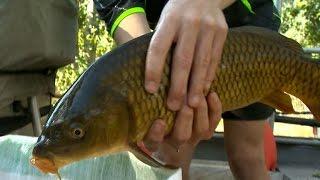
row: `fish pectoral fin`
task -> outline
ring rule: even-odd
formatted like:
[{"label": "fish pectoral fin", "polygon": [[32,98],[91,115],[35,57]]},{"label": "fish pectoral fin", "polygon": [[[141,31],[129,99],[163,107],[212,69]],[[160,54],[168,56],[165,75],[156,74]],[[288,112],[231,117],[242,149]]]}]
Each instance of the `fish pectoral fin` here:
[{"label": "fish pectoral fin", "polygon": [[268,105],[277,109],[285,113],[293,113],[297,112],[293,109],[291,97],[287,94],[281,91],[275,91],[266,97],[261,100],[260,102],[264,104]]},{"label": "fish pectoral fin", "polygon": [[155,167],[166,167],[166,165],[164,164],[162,164],[154,159],[149,155],[145,152],[140,149],[137,145],[133,144],[131,145],[130,146],[130,152],[134,154],[136,158],[140,160],[142,162],[150,166]]}]

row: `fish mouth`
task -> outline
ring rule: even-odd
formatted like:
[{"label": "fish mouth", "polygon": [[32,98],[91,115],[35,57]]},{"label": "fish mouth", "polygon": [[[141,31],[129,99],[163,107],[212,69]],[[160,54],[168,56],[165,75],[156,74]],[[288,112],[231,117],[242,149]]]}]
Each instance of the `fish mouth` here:
[{"label": "fish mouth", "polygon": [[58,168],[52,159],[41,157],[36,156],[32,156],[31,160],[30,158],[30,163],[34,166],[40,170],[44,173],[47,173],[58,174]]}]

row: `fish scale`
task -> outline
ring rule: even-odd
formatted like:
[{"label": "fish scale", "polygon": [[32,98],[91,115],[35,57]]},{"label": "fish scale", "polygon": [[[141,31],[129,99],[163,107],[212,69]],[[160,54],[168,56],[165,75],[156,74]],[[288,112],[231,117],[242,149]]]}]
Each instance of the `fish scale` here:
[{"label": "fish scale", "polygon": [[[174,113],[168,110],[166,107],[164,99],[166,99],[166,90],[168,86],[169,81],[165,77],[158,91],[156,94],[152,95],[146,92],[143,87],[143,78],[138,78],[133,81],[136,82],[135,87],[130,87],[134,90],[129,90],[128,95],[137,97],[138,95],[143,96],[143,98],[137,98],[129,100],[129,103],[133,109],[134,113],[133,118],[135,126],[131,136],[130,137],[132,141],[137,141],[142,140],[147,131],[151,125],[150,119],[155,119],[161,118],[166,121],[167,126],[166,128],[168,132],[173,125],[173,121]],[[141,67],[137,63],[137,68]],[[128,71],[132,70],[132,66]],[[166,72],[169,73],[169,71]]]}]

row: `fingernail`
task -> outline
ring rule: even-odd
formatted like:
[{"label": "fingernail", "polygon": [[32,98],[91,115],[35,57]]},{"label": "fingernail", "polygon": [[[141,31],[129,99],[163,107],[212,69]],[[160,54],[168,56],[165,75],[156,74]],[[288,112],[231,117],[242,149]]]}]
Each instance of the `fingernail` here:
[{"label": "fingernail", "polygon": [[164,129],[164,124],[159,122],[156,122],[154,126],[152,127],[153,129],[158,131],[162,131],[163,127]]},{"label": "fingernail", "polygon": [[199,95],[195,95],[191,97],[189,104],[190,106],[194,107],[198,106],[199,102],[200,102],[200,98]]},{"label": "fingernail", "polygon": [[207,83],[205,87],[207,94],[209,92],[211,87],[211,83]]},{"label": "fingernail", "polygon": [[151,93],[155,93],[157,90],[157,84],[153,81],[149,81],[147,82],[146,82],[145,86],[147,91]]},{"label": "fingernail", "polygon": [[174,100],[168,100],[168,103],[167,104],[170,110],[171,109],[172,111],[176,111],[180,109],[180,102],[176,99],[172,99]]}]

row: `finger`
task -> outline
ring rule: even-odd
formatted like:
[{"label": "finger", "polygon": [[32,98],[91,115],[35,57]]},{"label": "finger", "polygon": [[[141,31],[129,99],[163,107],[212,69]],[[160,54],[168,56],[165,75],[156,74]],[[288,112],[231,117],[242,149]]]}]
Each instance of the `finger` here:
[{"label": "finger", "polygon": [[206,136],[207,139],[210,139],[212,136],[221,119],[222,110],[222,106],[219,98],[217,94],[213,92],[208,95],[207,99],[209,110],[209,130],[207,135]]},{"label": "finger", "polygon": [[199,108],[196,109],[195,114],[195,120],[193,129],[195,138],[199,140],[201,140],[205,134],[206,134],[209,128],[209,124],[208,109],[207,105],[206,98],[202,95],[201,101],[199,105]]},{"label": "finger", "polygon": [[211,58],[212,54],[211,52],[212,50],[212,43],[210,47],[210,53],[209,51],[207,58],[210,60],[208,60],[210,63],[207,68],[207,70],[204,82],[204,91],[203,91],[206,96],[210,91],[210,89],[212,82],[211,84],[212,80],[209,84],[209,81],[206,80],[208,75],[208,71],[212,70],[211,69],[212,57]]},{"label": "finger", "polygon": [[226,40],[227,34],[227,26],[224,21],[223,25],[221,25],[216,27],[216,31],[213,42],[212,49],[212,54],[211,59],[212,57],[211,63],[208,70],[207,74],[206,85],[206,89],[209,89],[214,78],[215,78],[216,70],[221,60],[222,53],[225,40]]},{"label": "finger", "polygon": [[147,91],[151,93],[155,93],[157,90],[161,81],[164,66],[168,52],[171,47],[176,32],[176,28],[175,23],[172,23],[167,20],[167,18],[164,18],[164,20],[158,24],[157,29],[154,34],[150,42],[150,44],[148,50],[146,59],[145,80],[145,87]]},{"label": "finger", "polygon": [[144,144],[145,146],[149,151],[154,152],[159,148],[160,142],[161,144],[163,140],[165,135],[165,129],[166,125],[164,121],[160,120],[156,120],[152,125],[144,139]]},{"label": "finger", "polygon": [[202,29],[199,35],[195,53],[195,58],[193,62],[192,69],[190,85],[189,86],[190,90],[188,94],[188,103],[191,107],[196,108],[200,102],[200,98],[203,93],[204,87],[206,82],[205,80],[209,65],[210,65],[211,59],[211,49],[213,41],[213,22],[206,22],[206,25],[202,27]]},{"label": "finger", "polygon": [[184,105],[180,111],[179,111],[175,120],[175,123],[174,128],[171,135],[170,136],[168,142],[176,149],[178,149],[180,145],[181,145],[187,142],[190,138],[192,134],[193,120],[193,110],[189,107],[186,105]]},{"label": "finger", "polygon": [[187,90],[189,75],[193,59],[194,52],[198,30],[198,29],[194,23],[190,23],[186,22],[180,30],[180,33],[177,44],[175,49],[172,63],[171,80],[169,92],[168,99],[167,103],[169,108],[174,111],[179,110],[182,104]]}]

